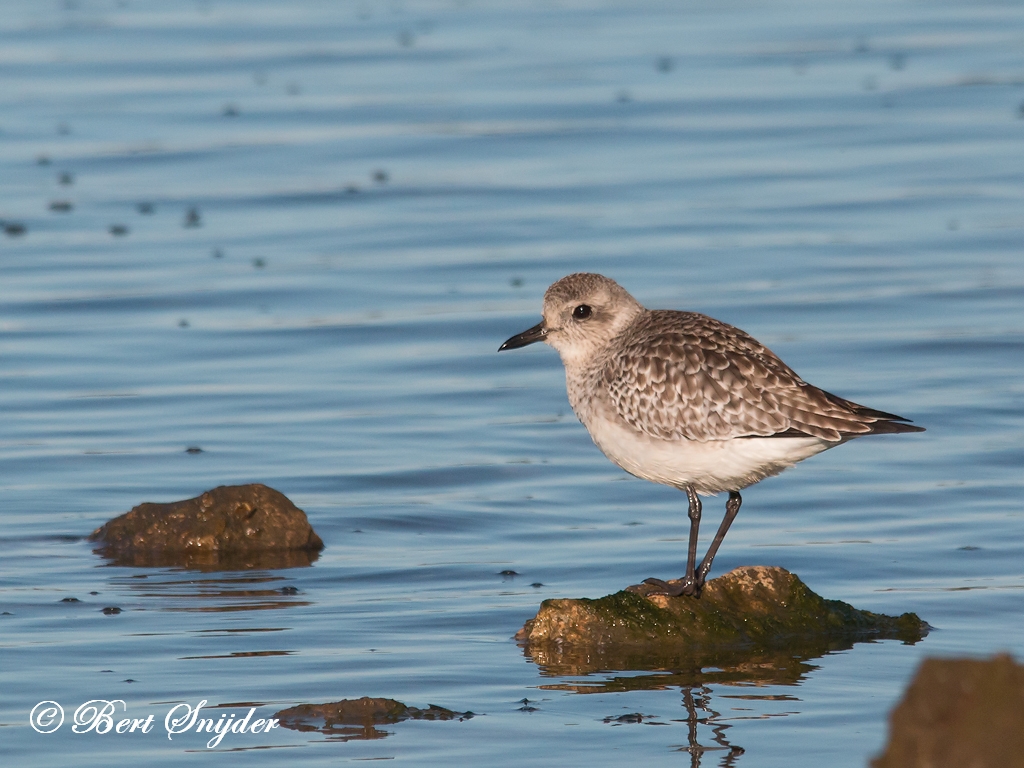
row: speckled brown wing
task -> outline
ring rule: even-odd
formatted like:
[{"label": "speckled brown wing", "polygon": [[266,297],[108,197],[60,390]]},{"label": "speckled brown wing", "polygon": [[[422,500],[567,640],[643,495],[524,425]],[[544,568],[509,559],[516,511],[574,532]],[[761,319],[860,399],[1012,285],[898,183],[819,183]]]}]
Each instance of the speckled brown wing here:
[{"label": "speckled brown wing", "polygon": [[898,416],[859,406],[806,383],[773,353],[743,331],[703,314],[662,310],[645,313],[621,338],[619,351],[603,370],[607,396],[620,417],[639,431],[658,438],[704,441],[740,437],[769,436],[812,436],[834,441],[871,432],[918,431]]}]

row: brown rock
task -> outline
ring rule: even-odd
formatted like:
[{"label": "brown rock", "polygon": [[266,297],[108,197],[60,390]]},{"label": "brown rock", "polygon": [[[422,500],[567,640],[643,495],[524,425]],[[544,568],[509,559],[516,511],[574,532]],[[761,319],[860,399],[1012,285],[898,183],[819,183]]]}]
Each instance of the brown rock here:
[{"label": "brown rock", "polygon": [[1024,666],[1018,664],[1007,654],[987,660],[955,659],[927,659],[922,663],[900,702],[890,716],[890,736],[884,753],[872,762],[872,768],[1024,768]]},{"label": "brown rock", "polygon": [[544,601],[536,617],[528,621],[515,638],[531,648],[541,646],[570,647],[601,652],[616,648],[655,650],[662,649],[725,647],[782,648],[800,639],[897,638],[914,643],[926,634],[929,626],[913,613],[893,617],[862,611],[840,601],[827,600],[812,592],[797,576],[779,567],[751,566],[739,568],[708,582],[700,599],[650,594],[648,585],[641,585],[598,599],[557,599]]},{"label": "brown rock", "polygon": [[117,565],[150,566],[181,565],[215,570],[249,568],[273,568],[309,565],[325,545],[312,529],[305,514],[281,493],[262,484],[219,486],[195,498],[165,504],[144,503],[105,524],[90,535],[89,540],[99,542],[98,553],[115,561]]},{"label": "brown rock", "polygon": [[389,732],[376,729],[374,725],[391,724],[410,719],[425,720],[464,720],[474,717],[472,712],[459,713],[430,704],[425,710],[411,707],[392,699],[364,697],[354,700],[344,700],[322,704],[304,704],[279,711],[273,716],[279,720],[282,727],[300,731],[319,731],[337,740],[374,739],[386,737]]}]

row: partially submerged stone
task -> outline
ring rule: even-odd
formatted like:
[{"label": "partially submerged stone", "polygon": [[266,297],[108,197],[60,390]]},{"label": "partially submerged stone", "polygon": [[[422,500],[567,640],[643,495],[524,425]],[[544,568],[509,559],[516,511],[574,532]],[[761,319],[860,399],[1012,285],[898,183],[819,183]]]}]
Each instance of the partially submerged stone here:
[{"label": "partially submerged stone", "polygon": [[411,719],[420,720],[464,720],[474,717],[472,712],[457,712],[433,705],[423,709],[408,706],[394,699],[363,697],[358,699],[319,704],[304,704],[282,710],[274,714],[282,727],[305,732],[320,732],[337,740],[374,739],[386,737],[389,732],[376,729],[376,725],[392,724]]},{"label": "partially submerged stone", "polygon": [[119,565],[147,567],[176,565],[216,570],[307,566],[316,559],[324,544],[312,528],[305,514],[280,492],[261,484],[236,486],[220,486],[192,499],[169,503],[143,503],[94,531],[88,538],[100,544],[96,551]]},{"label": "partially submerged stone", "polygon": [[708,665],[758,665],[757,658],[775,658],[771,651],[783,650],[782,668],[800,674],[795,658],[817,656],[859,640],[895,638],[913,644],[925,635],[930,627],[914,613],[893,617],[860,610],[841,601],[826,600],[809,589],[797,576],[779,567],[751,566],[734,570],[706,583],[701,599],[650,594],[651,588],[644,584],[598,599],[554,599],[544,601],[537,615],[515,635],[535,662],[563,674],[572,670],[579,674],[596,669],[699,669]]},{"label": "partially submerged stone", "polygon": [[922,663],[901,700],[890,716],[890,735],[885,751],[871,763],[873,768],[1024,768],[1024,665],[1017,664],[1009,655],[1000,655],[988,660],[956,659],[927,659]]}]

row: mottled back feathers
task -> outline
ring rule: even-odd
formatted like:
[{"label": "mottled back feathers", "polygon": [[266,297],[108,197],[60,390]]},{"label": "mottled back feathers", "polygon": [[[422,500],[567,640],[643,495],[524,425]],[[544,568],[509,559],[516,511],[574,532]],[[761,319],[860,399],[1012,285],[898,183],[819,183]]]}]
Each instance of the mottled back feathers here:
[{"label": "mottled back feathers", "polygon": [[740,437],[811,436],[834,442],[871,433],[922,431],[898,416],[855,404],[806,383],[771,351],[739,329],[701,314],[666,310],[642,311],[613,343],[601,377],[607,401],[629,426],[656,439],[707,441]]}]

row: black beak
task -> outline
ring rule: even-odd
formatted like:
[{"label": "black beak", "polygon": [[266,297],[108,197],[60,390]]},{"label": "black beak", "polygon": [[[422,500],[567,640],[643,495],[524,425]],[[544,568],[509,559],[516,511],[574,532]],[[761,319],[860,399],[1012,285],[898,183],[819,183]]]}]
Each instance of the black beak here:
[{"label": "black beak", "polygon": [[508,339],[499,347],[498,351],[520,348],[544,339],[548,333],[547,329],[542,322]]}]

